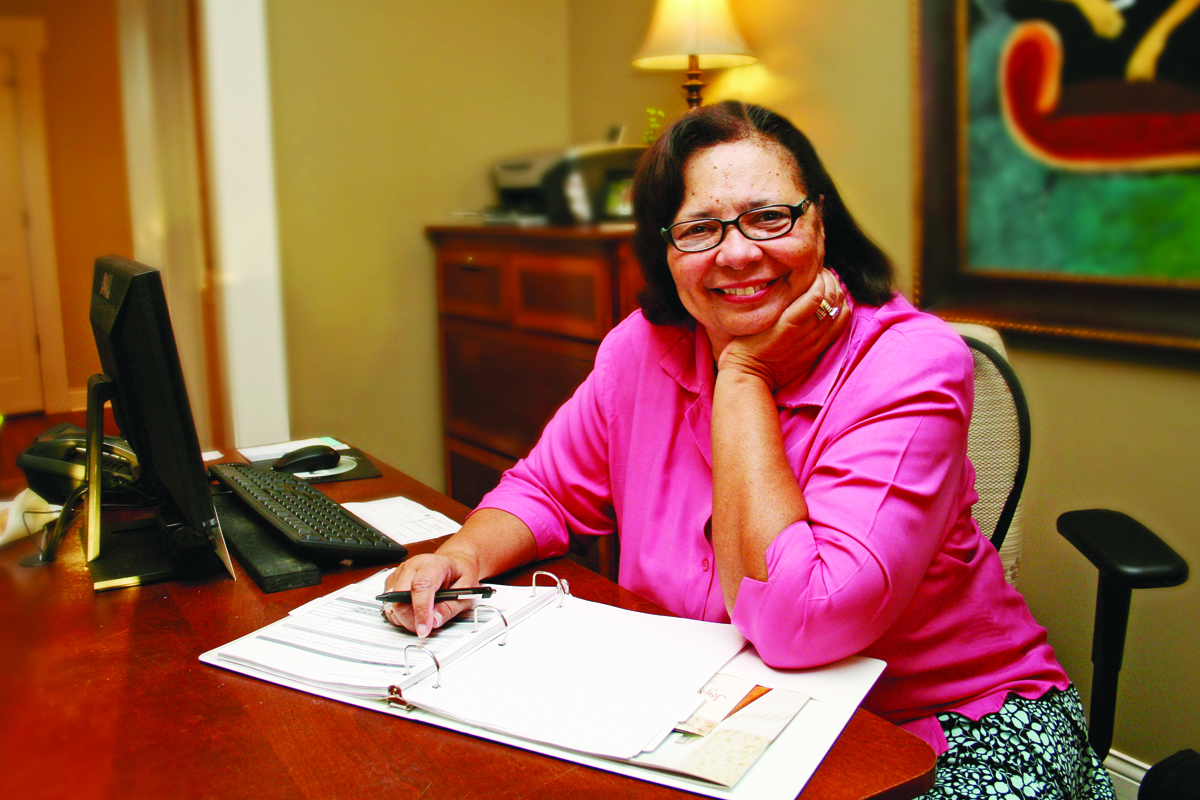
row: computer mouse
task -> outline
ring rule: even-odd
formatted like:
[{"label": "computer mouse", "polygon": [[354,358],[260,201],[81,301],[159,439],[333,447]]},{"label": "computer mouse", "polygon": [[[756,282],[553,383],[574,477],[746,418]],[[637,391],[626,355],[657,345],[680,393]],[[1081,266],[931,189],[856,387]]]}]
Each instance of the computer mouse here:
[{"label": "computer mouse", "polygon": [[324,444],[315,444],[299,448],[284,455],[272,463],[272,470],[290,473],[301,473],[321,471],[331,469],[337,466],[340,460],[340,455],[334,448]]}]

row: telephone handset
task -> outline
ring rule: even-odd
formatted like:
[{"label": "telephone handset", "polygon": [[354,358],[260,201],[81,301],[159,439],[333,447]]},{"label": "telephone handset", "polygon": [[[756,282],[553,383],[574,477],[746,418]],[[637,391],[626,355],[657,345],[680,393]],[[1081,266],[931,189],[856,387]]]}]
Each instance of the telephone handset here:
[{"label": "telephone handset", "polygon": [[[86,432],[77,426],[65,422],[37,436],[32,445],[18,456],[17,465],[24,471],[30,489],[50,503],[62,504],[74,490],[86,482]],[[141,472],[136,456],[124,439],[107,435],[103,441],[101,456],[101,486],[106,495],[126,489],[137,480]]]}]

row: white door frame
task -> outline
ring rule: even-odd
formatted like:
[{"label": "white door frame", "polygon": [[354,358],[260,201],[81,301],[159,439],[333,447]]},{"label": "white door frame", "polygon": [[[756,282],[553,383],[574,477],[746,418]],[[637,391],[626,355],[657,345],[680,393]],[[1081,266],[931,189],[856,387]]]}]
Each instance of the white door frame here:
[{"label": "white door frame", "polygon": [[18,146],[21,156],[23,188],[28,216],[28,240],[44,407],[47,413],[61,413],[72,409],[73,405],[68,383],[56,254],[55,249],[46,139],[41,56],[46,40],[44,21],[38,18],[0,17],[0,48],[13,53],[16,67],[18,108],[17,117]]},{"label": "white door frame", "polygon": [[290,437],[286,362],[275,190],[270,88],[268,70],[265,0],[199,0],[199,16],[202,82],[204,92],[208,182],[214,268],[219,283],[217,292],[229,408],[229,430],[236,446],[287,441]]}]

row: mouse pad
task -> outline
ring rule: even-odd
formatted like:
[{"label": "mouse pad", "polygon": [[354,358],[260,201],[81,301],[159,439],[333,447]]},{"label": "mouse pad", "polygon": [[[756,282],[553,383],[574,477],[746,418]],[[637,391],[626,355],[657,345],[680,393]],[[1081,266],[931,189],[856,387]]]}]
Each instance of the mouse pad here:
[{"label": "mouse pad", "polygon": [[[313,472],[301,473],[295,473],[297,477],[313,484],[378,477],[382,474],[358,448],[347,448],[338,450],[341,457],[339,463],[331,469]],[[251,462],[253,466],[265,470],[269,470],[275,458]]]}]

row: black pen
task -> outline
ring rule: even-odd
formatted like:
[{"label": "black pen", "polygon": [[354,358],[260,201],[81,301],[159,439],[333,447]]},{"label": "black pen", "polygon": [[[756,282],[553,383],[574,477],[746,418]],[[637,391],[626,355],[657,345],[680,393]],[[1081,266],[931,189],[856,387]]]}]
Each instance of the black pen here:
[{"label": "black pen", "polygon": [[[465,597],[474,597],[489,598],[494,592],[494,588],[489,586],[478,586],[474,587],[440,590],[435,593],[435,603],[444,601],[461,599]],[[411,591],[392,591],[378,595],[375,599],[387,603],[399,603],[412,604]]]}]

